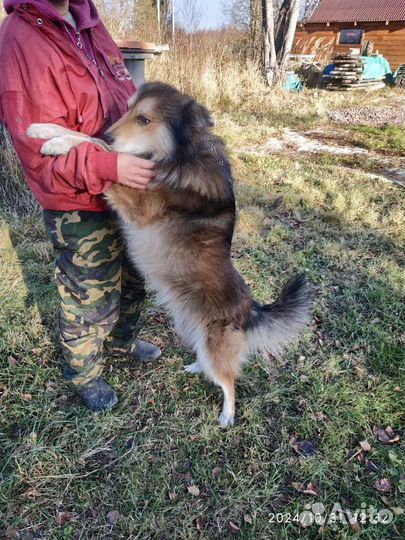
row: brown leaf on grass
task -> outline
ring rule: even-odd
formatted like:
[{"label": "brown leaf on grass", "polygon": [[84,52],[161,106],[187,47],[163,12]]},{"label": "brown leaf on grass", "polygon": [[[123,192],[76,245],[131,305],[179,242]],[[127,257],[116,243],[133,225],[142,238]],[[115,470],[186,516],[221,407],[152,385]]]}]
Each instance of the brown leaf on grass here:
[{"label": "brown leaf on grass", "polygon": [[120,515],[119,511],[115,510],[112,510],[108,512],[106,517],[108,522],[112,525],[115,525],[119,520],[121,515]]},{"label": "brown leaf on grass", "polygon": [[3,386],[1,391],[0,392],[0,402],[4,400],[8,397],[9,393],[9,391],[7,387],[5,386]]},{"label": "brown leaf on grass", "polygon": [[56,519],[56,521],[59,526],[63,526],[64,524],[72,519],[71,515],[67,512],[57,512]]},{"label": "brown leaf on grass", "polygon": [[200,491],[198,487],[196,485],[192,485],[187,488],[188,493],[194,496],[198,497],[200,495]]},{"label": "brown leaf on grass", "polygon": [[353,521],[349,520],[349,528],[355,532],[360,533],[361,531],[361,527],[358,521]]},{"label": "brown leaf on grass", "polygon": [[14,357],[10,355],[8,358],[8,361],[9,367],[13,367],[17,365],[18,363],[18,362]]},{"label": "brown leaf on grass", "polygon": [[380,479],[375,482],[374,482],[373,486],[377,491],[382,492],[388,492],[392,489],[392,485],[389,479],[385,478],[381,479]]},{"label": "brown leaf on grass", "polygon": [[220,474],[222,470],[220,467],[214,467],[211,472],[213,478],[217,478]]},{"label": "brown leaf on grass", "polygon": [[230,532],[234,534],[236,534],[240,532],[240,528],[234,523],[231,521],[229,521],[228,526]]},{"label": "brown leaf on grass", "polygon": [[203,517],[198,517],[196,520],[196,526],[197,530],[202,531],[204,527],[205,521]]},{"label": "brown leaf on grass", "polygon": [[359,444],[363,451],[368,452],[371,450],[371,446],[369,442],[366,440],[362,440],[364,441],[360,441]]},{"label": "brown leaf on grass", "polygon": [[312,418],[319,421],[325,421],[329,418],[321,411],[317,411],[310,417]]},{"label": "brown leaf on grass", "polygon": [[400,439],[399,435],[395,434],[391,426],[388,426],[388,427],[384,429],[382,428],[378,428],[374,427],[373,432],[377,439],[384,444],[393,444],[399,441]]},{"label": "brown leaf on grass", "polygon": [[305,440],[303,441],[298,441],[294,444],[292,444],[292,448],[299,454],[302,454],[306,456],[311,456],[315,454],[316,450],[312,442]]},{"label": "brown leaf on grass", "polygon": [[23,396],[22,395],[24,401],[31,401],[32,399],[32,395],[29,393],[24,393]]},{"label": "brown leaf on grass", "polygon": [[244,517],[244,522],[248,524],[252,524],[253,522],[253,520],[251,516],[247,514],[245,514]]},{"label": "brown leaf on grass", "polygon": [[19,538],[19,535],[18,530],[12,527],[7,527],[7,528],[4,533],[5,537],[7,540],[11,540]]},{"label": "brown leaf on grass", "polygon": [[29,488],[21,494],[22,498],[28,499],[32,500],[37,498],[38,497],[38,493],[36,489],[33,487],[29,487]]},{"label": "brown leaf on grass", "polygon": [[177,499],[177,495],[176,492],[173,491],[168,493],[169,498],[171,501],[175,501]]},{"label": "brown leaf on grass", "polygon": [[319,492],[317,486],[311,482],[306,485],[302,483],[291,483],[292,487],[301,493],[303,493],[309,495],[315,496],[319,495]]}]

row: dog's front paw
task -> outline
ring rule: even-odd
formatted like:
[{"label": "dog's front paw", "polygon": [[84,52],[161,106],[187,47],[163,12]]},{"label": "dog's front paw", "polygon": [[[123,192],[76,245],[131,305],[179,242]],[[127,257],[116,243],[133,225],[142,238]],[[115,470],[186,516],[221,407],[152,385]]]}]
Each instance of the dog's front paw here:
[{"label": "dog's front paw", "polygon": [[219,425],[223,428],[228,428],[233,426],[235,422],[234,416],[224,411],[222,411],[218,419]]},{"label": "dog's front paw", "polygon": [[41,154],[45,155],[54,156],[66,155],[72,147],[71,142],[63,137],[54,137],[44,143],[41,147]]},{"label": "dog's front paw", "polygon": [[32,138],[49,139],[54,137],[61,136],[63,128],[57,125],[52,124],[40,123],[35,123],[30,125],[27,129],[26,133],[28,137]]}]

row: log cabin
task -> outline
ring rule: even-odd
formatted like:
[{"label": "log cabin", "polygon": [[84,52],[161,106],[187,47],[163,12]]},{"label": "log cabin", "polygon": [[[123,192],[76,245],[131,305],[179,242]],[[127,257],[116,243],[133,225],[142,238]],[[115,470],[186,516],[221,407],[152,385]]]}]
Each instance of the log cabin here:
[{"label": "log cabin", "polygon": [[374,52],[383,55],[388,61],[393,71],[400,65],[405,63],[405,0],[320,0],[319,4],[310,17],[298,24],[295,38],[293,54],[315,54],[318,58],[328,60],[335,54],[349,52],[349,49],[358,49],[362,52],[367,43],[372,42],[371,46]]}]

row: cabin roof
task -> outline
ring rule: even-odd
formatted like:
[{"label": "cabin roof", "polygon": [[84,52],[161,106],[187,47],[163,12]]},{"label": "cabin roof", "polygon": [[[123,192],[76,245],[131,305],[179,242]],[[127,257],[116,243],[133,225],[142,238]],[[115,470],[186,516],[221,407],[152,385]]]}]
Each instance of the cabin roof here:
[{"label": "cabin roof", "polygon": [[398,21],[405,20],[405,0],[321,0],[318,6],[310,17],[306,22],[311,23],[342,22],[349,22],[388,21]]}]

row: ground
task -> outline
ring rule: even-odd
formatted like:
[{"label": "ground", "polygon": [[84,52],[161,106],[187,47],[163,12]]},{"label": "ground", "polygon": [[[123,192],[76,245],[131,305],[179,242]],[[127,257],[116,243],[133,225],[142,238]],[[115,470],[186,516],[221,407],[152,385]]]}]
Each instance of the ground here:
[{"label": "ground", "polygon": [[[1,226],[0,311],[0,408],[0,536],[7,538],[40,539],[194,539],[239,538],[249,540],[338,539],[357,538],[372,540],[403,538],[404,530],[404,456],[403,445],[405,312],[404,187],[384,172],[389,168],[400,168],[405,140],[403,127],[333,124],[314,93],[283,97],[286,107],[261,108],[258,114],[248,107],[234,108],[225,103],[216,109],[217,130],[229,144],[235,174],[239,216],[232,258],[259,301],[273,300],[284,283],[294,273],[305,270],[317,293],[313,323],[298,344],[277,360],[252,359],[237,386],[237,420],[234,428],[224,431],[216,423],[222,393],[210,383],[183,373],[183,365],[193,359],[179,344],[170,322],[151,300],[146,305],[142,336],[164,348],[163,358],[151,366],[107,358],[106,377],[120,395],[120,405],[105,414],[89,413],[61,380],[56,332],[57,300],[52,278],[52,257],[38,214],[20,217],[4,213]],[[271,139],[282,139],[286,129],[308,138],[308,131],[317,130],[316,139],[327,145],[364,148],[366,152],[338,154],[324,150],[301,151],[292,143],[276,151],[259,151]],[[363,98],[327,96],[328,109],[339,109],[341,98],[350,108],[360,107]],[[399,94],[388,90],[373,94],[373,102],[398,106]],[[310,523],[316,513],[318,522],[338,506],[344,511],[342,522]],[[368,514],[350,524],[347,517],[358,509]],[[368,515],[378,512],[381,521]]]}]

